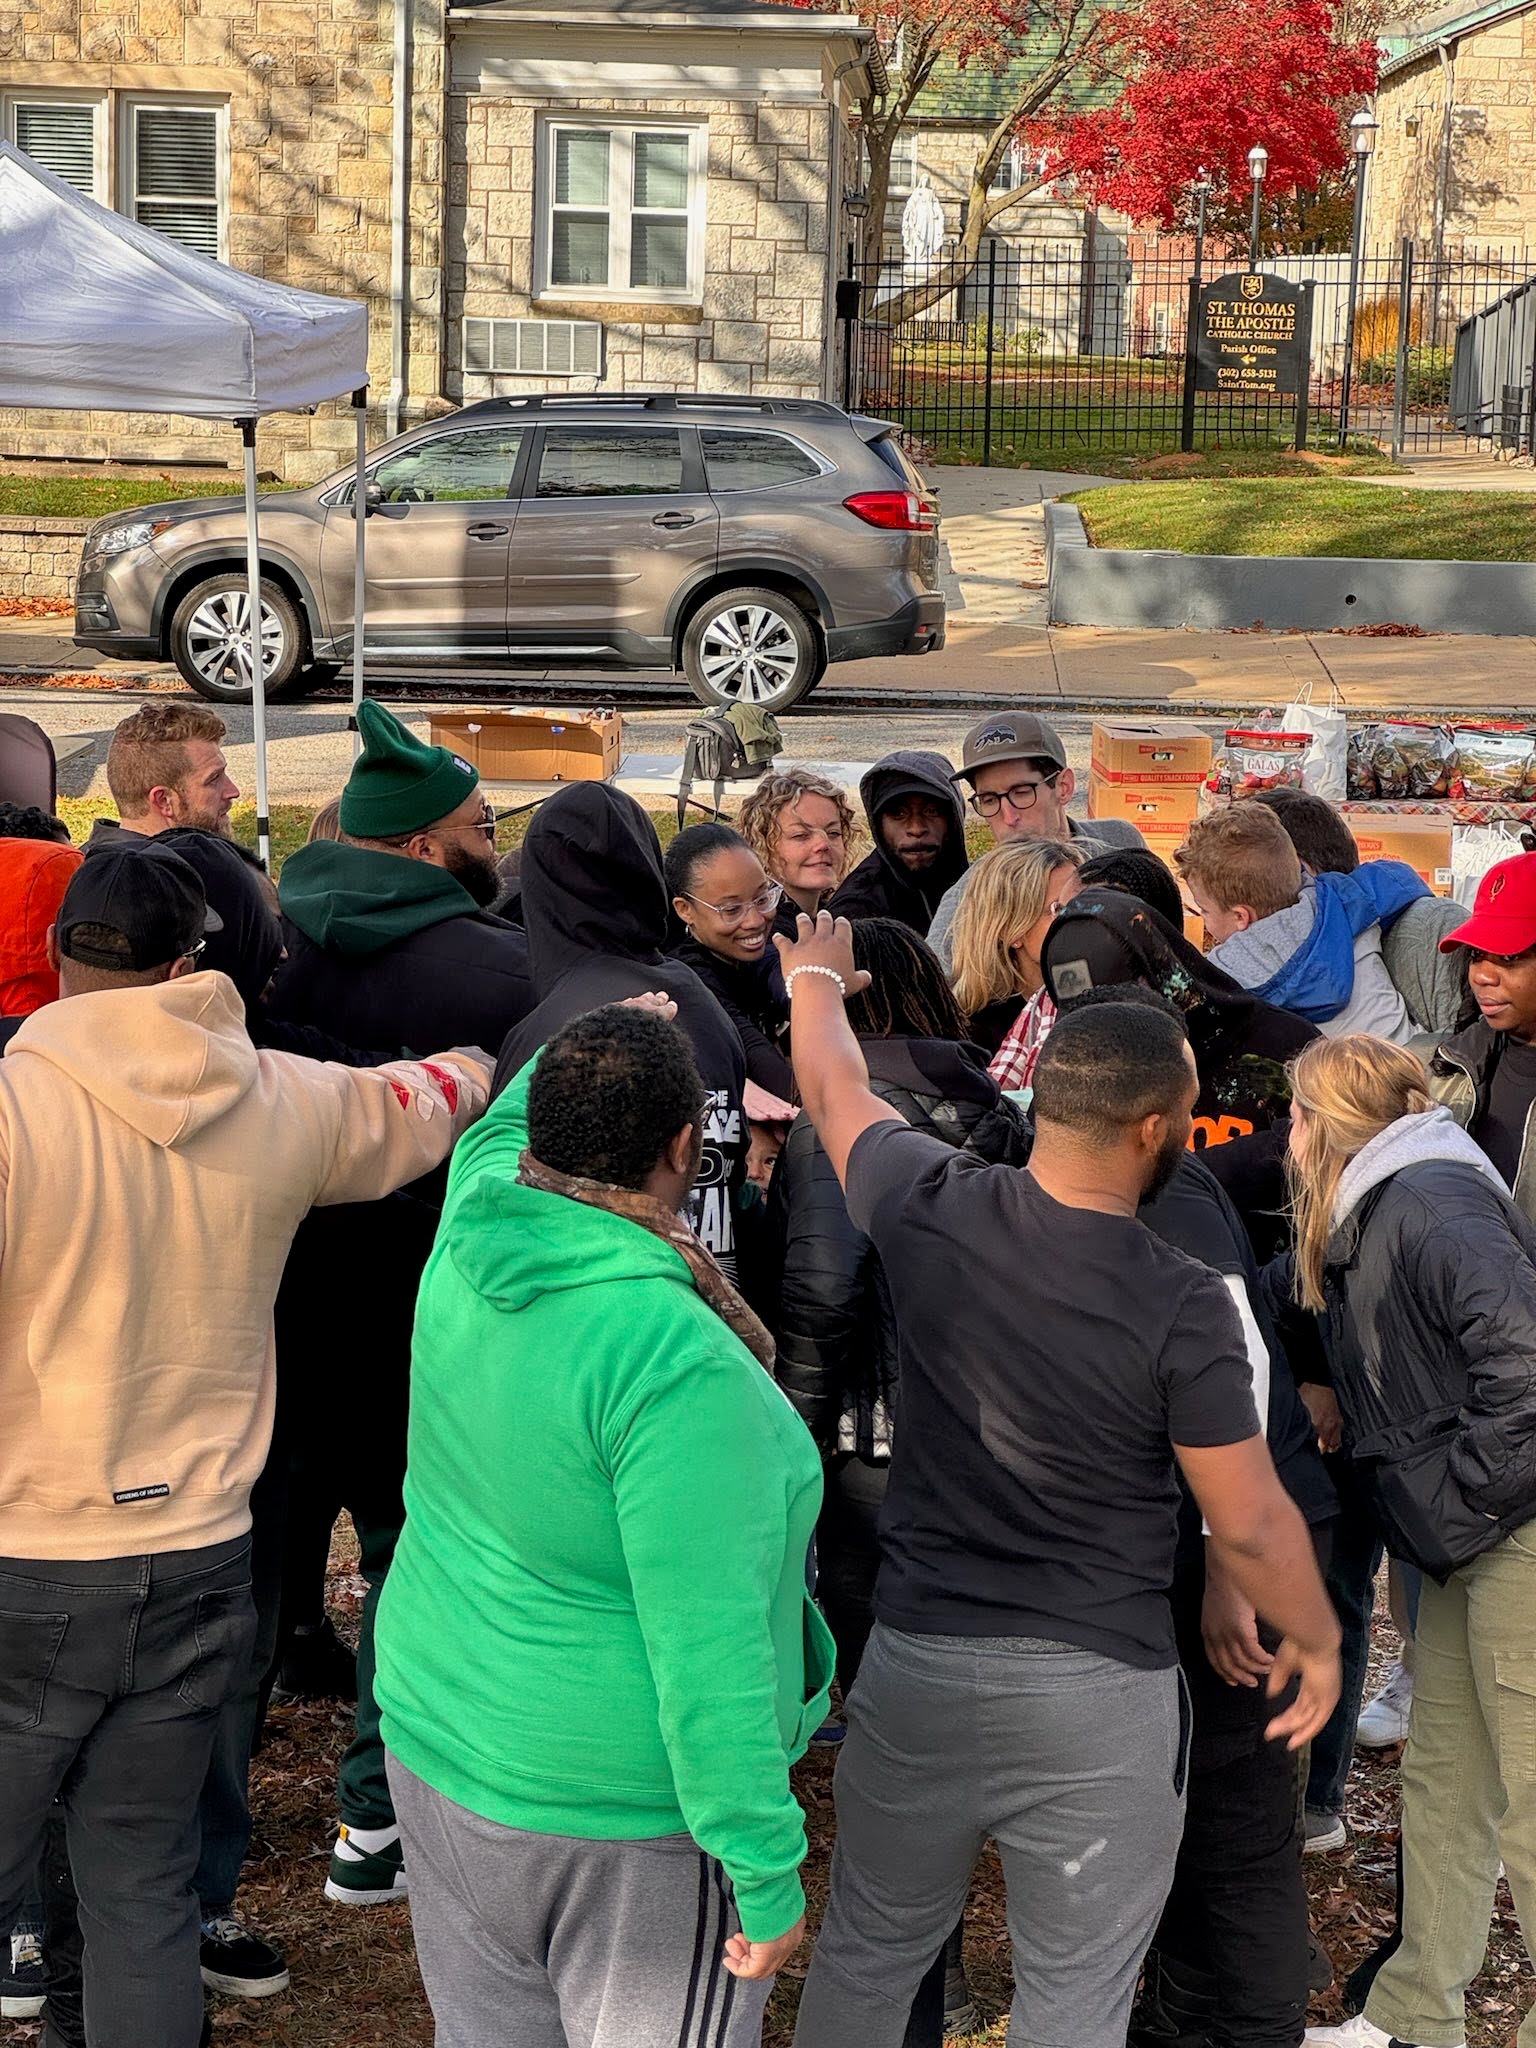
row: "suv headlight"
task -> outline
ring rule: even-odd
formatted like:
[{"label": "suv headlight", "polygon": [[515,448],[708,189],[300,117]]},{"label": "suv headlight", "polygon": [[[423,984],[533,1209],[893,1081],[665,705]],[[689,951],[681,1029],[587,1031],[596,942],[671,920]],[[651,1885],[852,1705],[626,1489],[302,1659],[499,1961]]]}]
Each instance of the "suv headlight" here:
[{"label": "suv headlight", "polygon": [[167,529],[173,523],[168,520],[139,519],[112,523],[93,530],[86,538],[83,553],[83,559],[110,557],[146,544],[158,533]]}]

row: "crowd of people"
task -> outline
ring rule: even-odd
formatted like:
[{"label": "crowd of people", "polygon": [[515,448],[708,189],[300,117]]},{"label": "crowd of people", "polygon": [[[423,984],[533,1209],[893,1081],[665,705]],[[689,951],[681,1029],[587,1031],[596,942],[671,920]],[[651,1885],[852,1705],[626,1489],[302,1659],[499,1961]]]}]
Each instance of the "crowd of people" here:
[{"label": "crowd of people", "polygon": [[[1501,1867],[1528,1928],[1536,1903],[1536,853],[1494,867],[1468,916],[1395,861],[1363,863],[1335,810],[1295,791],[1239,802],[1193,825],[1170,870],[1126,825],[1079,818],[1063,739],[1034,713],[990,715],[947,757],[896,751],[863,776],[861,822],[839,784],[794,765],[769,770],[740,810],[661,838],[645,809],[607,783],[559,789],[505,858],[474,768],[366,701],[352,774],[275,882],[230,835],[231,781],[214,712],[176,700],[126,718],[106,759],[117,814],[77,850],[55,817],[0,805],[0,1921],[11,1930],[0,2014],[42,2018],[45,2048],[196,2048],[211,2035],[204,1990],[255,1999],[289,1988],[286,1957],[236,1912],[254,1754],[271,1700],[319,1693],[355,1701],[324,1896],[352,1910],[404,1899],[441,2048],[748,2048],[805,1929],[805,1825],[790,1770],[813,1740],[838,1744],[831,1889],[799,2003],[796,2048],[930,2048],[971,2023],[963,1916],[979,1853],[995,1841],[1007,1884],[1018,2048],[1461,2048]],[[1406,1735],[1397,1931],[1349,1979],[1346,2023],[1307,2031],[1308,1998],[1333,1975],[1309,1925],[1302,1856],[1345,1845],[1344,1786],[1356,1740]],[[324,1612],[325,1564],[339,1514],[351,1517],[367,1592],[355,1657]],[[1405,1655],[1362,1721],[1375,1584],[1387,1557]]]}]

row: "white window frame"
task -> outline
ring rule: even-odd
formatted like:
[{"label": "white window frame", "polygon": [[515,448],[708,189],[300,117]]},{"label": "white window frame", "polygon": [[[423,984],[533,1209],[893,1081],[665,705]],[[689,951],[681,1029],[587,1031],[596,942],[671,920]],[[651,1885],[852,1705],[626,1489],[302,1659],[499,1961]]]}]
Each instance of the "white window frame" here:
[{"label": "white window frame", "polygon": [[107,92],[86,89],[38,88],[29,89],[17,87],[0,92],[0,132],[8,142],[17,143],[16,110],[20,107],[70,105],[87,105],[93,110],[93,181],[91,194],[100,204],[110,204],[110,171],[111,159]]},{"label": "white window frame", "polygon": [[122,94],[118,114],[117,156],[118,168],[118,211],[134,220],[139,197],[136,186],[136,119],[140,111],[180,113],[210,110],[215,116],[217,261],[228,262],[229,196],[229,101],[214,95],[189,93],[163,94]]},{"label": "white window frame", "polygon": [[[541,126],[538,157],[534,294],[539,302],[703,305],[708,159],[708,123],[661,119],[618,121],[610,117],[581,118],[561,115],[546,119]],[[642,134],[682,135],[688,138],[687,281],[682,288],[629,287],[635,136]],[[561,133],[596,131],[609,135],[609,282],[605,284],[560,285],[551,277],[557,140]],[[579,213],[603,210],[593,207],[574,207]]]},{"label": "white window frame", "polygon": [[[920,131],[914,127],[899,129],[893,139],[889,162],[888,197],[904,197],[909,195],[915,187],[921,168],[920,159]],[[903,160],[902,171],[898,173],[898,160]]]}]

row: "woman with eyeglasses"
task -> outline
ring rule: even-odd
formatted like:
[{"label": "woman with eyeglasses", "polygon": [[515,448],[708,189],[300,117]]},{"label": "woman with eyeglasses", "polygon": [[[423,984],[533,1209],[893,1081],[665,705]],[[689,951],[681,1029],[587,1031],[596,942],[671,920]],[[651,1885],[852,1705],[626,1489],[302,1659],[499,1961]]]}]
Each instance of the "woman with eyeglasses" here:
[{"label": "woman with eyeglasses", "polygon": [[739,829],[770,878],[780,883],[783,889],[773,928],[793,939],[797,934],[796,918],[801,911],[813,918],[825,906],[848,872],[856,829],[855,813],[839,785],[805,768],[793,767],[767,774],[744,804]]},{"label": "woman with eyeglasses", "polygon": [[787,1056],[789,1007],[771,934],[784,890],[782,883],[769,879],[757,855],[737,830],[716,821],[689,827],[674,837],[665,855],[665,875],[673,912],[685,930],[682,940],[669,948],[671,955],[687,964],[716,998],[740,1034],[750,1080],[776,1098],[790,1098],[794,1081]]},{"label": "woman with eyeglasses", "polygon": [[[975,864],[953,928],[953,981],[957,1002],[967,1016],[970,1039],[994,1057],[1028,1008],[1041,1019],[1040,1044],[1055,1014],[1045,993],[1039,953],[1058,910],[1077,893],[1080,855],[1064,841],[1025,837],[994,848]],[[1030,1077],[1011,1073],[999,1083],[1012,1088],[1028,1086]]]}]

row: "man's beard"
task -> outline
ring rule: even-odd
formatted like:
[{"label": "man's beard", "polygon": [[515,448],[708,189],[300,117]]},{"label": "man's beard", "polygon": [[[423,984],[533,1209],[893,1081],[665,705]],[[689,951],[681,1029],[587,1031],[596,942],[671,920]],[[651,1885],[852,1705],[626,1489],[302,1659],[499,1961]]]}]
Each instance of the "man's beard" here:
[{"label": "man's beard", "polygon": [[1150,1177],[1141,1197],[1143,1203],[1151,1202],[1164,1192],[1175,1176],[1186,1149],[1185,1144],[1179,1141],[1175,1132],[1170,1132],[1154,1163]]},{"label": "man's beard", "polygon": [[478,857],[459,847],[453,847],[446,868],[481,908],[488,908],[498,897],[501,887],[499,873],[493,859]]}]

